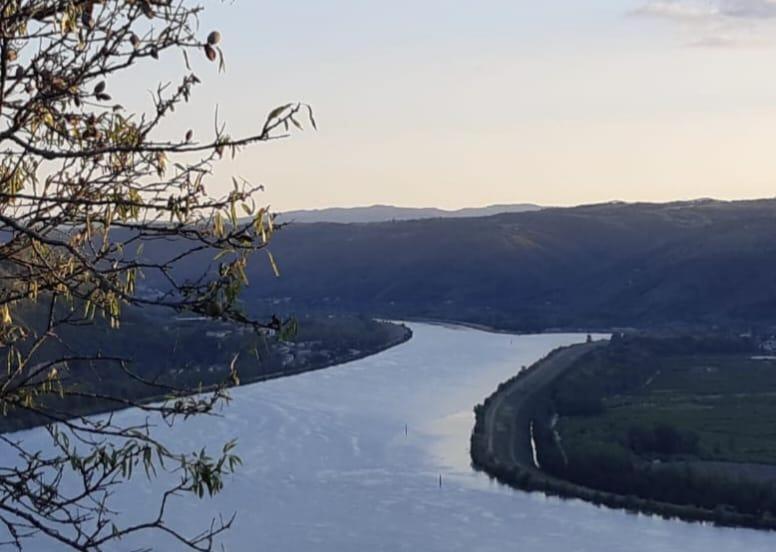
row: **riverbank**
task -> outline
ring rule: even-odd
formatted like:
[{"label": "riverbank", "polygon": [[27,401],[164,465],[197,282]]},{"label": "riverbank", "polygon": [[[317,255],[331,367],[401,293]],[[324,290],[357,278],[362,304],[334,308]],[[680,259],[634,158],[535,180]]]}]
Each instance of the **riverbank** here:
[{"label": "riverbank", "polygon": [[534,446],[533,425],[548,427],[554,412],[549,401],[548,390],[551,384],[573,366],[576,361],[602,343],[588,343],[558,349],[498,387],[497,391],[475,408],[475,426],[472,434],[470,451],[473,467],[506,485],[530,492],[539,492],[563,498],[577,498],[602,506],[694,522],[708,522],[723,526],[776,530],[776,518],[769,515],[755,516],[736,513],[722,506],[712,510],[649,500],[630,495],[626,496],[596,490],[560,479],[542,471]]},{"label": "riverbank", "polygon": [[390,322],[402,329],[400,335],[394,339],[387,341],[376,347],[370,349],[357,351],[342,355],[327,362],[318,365],[295,370],[293,369],[263,375],[247,379],[241,382],[241,385],[245,385],[287,377],[298,375],[309,372],[317,371],[352,362],[375,355],[405,343],[409,341],[413,336],[412,330],[404,324]]},{"label": "riverbank", "polygon": [[[57,421],[117,412],[140,406],[163,402],[170,399],[170,394],[147,392],[151,389],[157,390],[158,386],[139,388],[134,395],[125,396],[112,402],[108,399],[88,403],[80,402],[66,405],[67,397],[59,398],[62,403],[56,411],[69,413],[69,417],[53,420],[53,414],[41,419],[16,417],[9,415],[0,417],[0,434],[12,433],[31,429]],[[239,371],[239,387],[326,369],[360,360],[380,353],[408,342],[413,336],[412,330],[402,323],[389,323],[396,330],[394,335],[374,346],[368,346],[357,349],[351,348],[345,349],[331,356],[301,365],[290,364],[277,371],[266,373],[252,374],[246,371]],[[181,385],[175,387],[176,391],[191,389],[190,395],[212,392],[222,385],[223,376],[218,381],[214,381],[214,375],[208,372],[211,381],[185,387]]]},{"label": "riverbank", "polygon": [[[486,325],[486,324],[464,321],[457,319],[418,317],[410,317],[402,316],[395,318],[406,321],[439,326],[455,329],[456,327],[463,328],[472,329],[485,332],[506,335],[526,335],[549,334],[566,334],[570,333],[587,334],[611,334],[617,332],[633,331],[634,328],[592,328],[587,327],[583,328],[540,328],[521,331],[506,325],[502,326]],[[386,320],[392,320],[393,318],[386,318]]]}]

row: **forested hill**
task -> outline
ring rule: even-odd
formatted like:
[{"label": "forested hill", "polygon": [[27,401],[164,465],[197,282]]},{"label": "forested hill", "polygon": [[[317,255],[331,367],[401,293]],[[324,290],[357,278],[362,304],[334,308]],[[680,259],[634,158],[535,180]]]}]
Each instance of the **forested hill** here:
[{"label": "forested hill", "polygon": [[663,204],[607,204],[474,218],[423,220],[366,224],[292,224],[276,234],[271,248],[283,274],[276,280],[261,255],[252,264],[246,302],[277,311],[355,311],[394,317],[429,317],[483,323],[513,329],[640,327],[697,324],[776,324],[776,200],[725,203],[710,201]]}]

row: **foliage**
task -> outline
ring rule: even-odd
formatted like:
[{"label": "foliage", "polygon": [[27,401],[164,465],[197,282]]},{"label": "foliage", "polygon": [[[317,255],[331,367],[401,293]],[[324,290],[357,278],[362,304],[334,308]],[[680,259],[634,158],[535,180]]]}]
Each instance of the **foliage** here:
[{"label": "foliage", "polygon": [[[632,512],[645,512],[692,521],[711,521],[721,525],[776,529],[776,486],[773,482],[774,466],[710,461],[698,458],[706,453],[700,428],[705,422],[710,432],[719,432],[722,418],[727,417],[726,431],[744,430],[760,413],[755,408],[739,408],[735,417],[729,410],[716,418],[704,407],[693,424],[687,424],[686,412],[673,411],[677,390],[681,393],[693,386],[711,399],[724,391],[734,396],[746,389],[749,395],[738,398],[751,403],[751,396],[762,392],[772,403],[774,362],[751,358],[748,348],[729,347],[730,340],[723,336],[717,344],[711,336],[696,341],[705,355],[692,355],[685,339],[664,339],[657,348],[655,340],[619,336],[608,346],[583,355],[570,365],[562,378],[531,392],[528,400],[535,403],[516,415],[518,423],[533,420],[534,436],[540,470],[518,453],[519,441],[502,442],[507,433],[492,432],[490,420],[503,386],[475,409],[475,425],[470,442],[473,465],[503,483],[529,491],[539,491],[563,497],[578,498]],[[651,380],[646,387],[656,388],[650,393],[630,375],[615,382],[614,388],[629,386],[629,396],[599,396],[605,405],[603,414],[560,418],[558,425],[547,421],[555,417],[544,412],[544,395],[568,395],[574,387],[581,395],[592,392],[605,393],[605,383],[585,384],[585,380],[607,380],[616,369],[647,375],[649,371],[638,366],[655,368],[658,360],[663,374]],[[618,419],[619,409],[643,399],[643,416],[635,426],[633,418]],[[771,441],[770,416],[757,427],[761,445]],[[542,367],[539,362],[510,381],[514,381]],[[712,361],[719,371],[697,370],[699,366],[708,367]],[[684,376],[688,370],[695,376],[695,386]],[[517,430],[511,437],[526,440]],[[728,351],[709,356],[709,351]],[[634,363],[622,362],[630,355]]]},{"label": "foliage", "polygon": [[693,431],[682,431],[669,424],[661,423],[650,428],[639,425],[630,426],[627,435],[627,446],[635,453],[639,455],[655,454],[666,457],[679,454],[696,455],[699,451],[699,435]]},{"label": "foliage", "polygon": [[557,407],[564,407],[566,398],[575,396],[596,400],[603,406],[599,412],[575,412],[566,407],[556,429],[561,437],[562,455],[551,432],[539,432],[542,466],[551,474],[586,487],[620,495],[635,495],[644,499],[712,510],[718,507],[758,519],[776,515],[773,480],[776,447],[770,425],[776,377],[773,360],[753,356],[756,349],[749,339],[710,334],[703,336],[677,336],[625,335],[611,341],[610,345],[584,357],[553,385]]},{"label": "foliage", "polygon": [[[248,255],[267,246],[274,228],[270,213],[254,201],[260,187],[235,177],[229,194],[214,196],[210,180],[214,165],[225,155],[237,155],[243,147],[283,137],[292,125],[300,128],[299,115],[313,116],[307,105],[287,104],[272,110],[255,135],[233,138],[217,119],[213,136],[197,139],[192,129],[179,137],[164,136],[162,125],[180,103],[188,101],[200,80],[191,67],[198,60],[223,62],[220,32],[202,34],[198,26],[202,8],[180,0],[9,0],[0,7],[0,285],[0,341],[5,369],[0,377],[0,407],[4,416],[27,411],[50,421],[51,446],[45,451],[28,450],[23,435],[1,437],[6,465],[0,468],[0,523],[9,544],[20,549],[27,538],[40,534],[76,550],[107,549],[113,541],[143,531],[156,529],[199,551],[213,548],[215,536],[229,527],[231,520],[219,520],[196,536],[181,535],[164,523],[164,511],[173,497],[185,492],[200,496],[217,492],[238,461],[229,445],[217,454],[176,452],[154,438],[149,421],[139,427],[126,427],[112,419],[88,419],[49,407],[48,397],[78,396],[85,392],[77,379],[89,373],[98,378],[102,366],[110,366],[151,387],[169,400],[151,406],[102,390],[97,398],[123,406],[136,405],[172,424],[177,419],[210,412],[227,399],[226,388],[238,380],[235,370],[208,395],[188,396],[192,390],[145,380],[132,369],[131,356],[106,356],[95,350],[84,352],[68,341],[69,328],[93,326],[118,330],[124,317],[138,307],[159,307],[241,322],[256,332],[280,330],[280,323],[249,319],[235,301],[245,283]],[[180,482],[165,493],[158,513],[146,522],[124,526],[109,505],[113,489],[136,476],[138,466],[151,477],[160,468],[180,473]],[[129,113],[116,100],[115,77],[175,52],[183,55],[182,75],[177,83],[161,83],[153,93],[153,107],[146,113]],[[174,269],[190,255],[203,252],[209,256],[196,273],[179,280]],[[144,246],[175,238],[181,249],[163,258],[147,259]],[[163,278],[168,284],[163,294],[138,293],[138,283],[147,277]],[[77,481],[77,489],[65,490],[62,481]],[[88,365],[92,371],[73,372],[74,365]]]},{"label": "foliage", "polygon": [[[120,332],[121,339],[114,339],[116,331],[111,329],[79,328],[67,341],[77,341],[79,349],[100,351],[104,355],[116,357],[132,356],[134,377],[130,377],[119,365],[101,364],[98,371],[91,362],[79,361],[69,363],[69,392],[63,396],[39,397],[46,410],[55,410],[81,416],[113,411],[127,404],[164,400],[166,388],[207,390],[217,388],[229,377],[230,366],[236,371],[241,385],[318,369],[346,362],[377,352],[406,340],[410,334],[408,329],[392,323],[346,317],[320,319],[306,316],[299,319],[300,329],[290,342],[256,335],[243,325],[221,321],[173,319],[160,313],[135,320],[131,315],[124,318]],[[0,418],[0,432],[16,431],[47,424],[49,420],[33,411],[17,409]],[[101,346],[89,348],[89,340],[104,342]]]}]

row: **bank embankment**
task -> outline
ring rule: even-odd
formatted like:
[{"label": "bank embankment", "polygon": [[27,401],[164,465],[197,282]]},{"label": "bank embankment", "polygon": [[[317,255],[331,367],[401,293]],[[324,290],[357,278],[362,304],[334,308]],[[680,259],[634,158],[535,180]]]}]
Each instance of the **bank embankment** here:
[{"label": "bank embankment", "polygon": [[576,361],[597,348],[604,346],[606,341],[574,345],[558,349],[504,383],[480,405],[475,407],[475,425],[471,438],[471,455],[473,467],[506,485],[529,492],[539,492],[563,498],[577,498],[599,505],[628,511],[658,515],[665,518],[696,522],[707,522],[723,526],[776,530],[776,518],[768,514],[757,516],[738,513],[722,505],[712,510],[691,506],[660,502],[631,495],[619,495],[582,486],[553,476],[541,469],[541,451],[537,454],[533,428],[542,428],[550,431],[555,414],[550,395],[550,389],[555,380],[574,368]]}]

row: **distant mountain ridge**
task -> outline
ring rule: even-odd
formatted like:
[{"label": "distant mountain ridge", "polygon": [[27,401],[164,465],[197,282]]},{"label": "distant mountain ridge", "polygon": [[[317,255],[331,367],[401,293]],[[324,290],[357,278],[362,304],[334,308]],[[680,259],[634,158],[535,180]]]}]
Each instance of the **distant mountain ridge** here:
[{"label": "distant mountain ridge", "polygon": [[488,216],[506,213],[514,213],[538,211],[543,207],[533,204],[498,204],[481,207],[447,210],[436,208],[423,208],[399,207],[388,205],[375,205],[362,207],[344,208],[330,208],[311,210],[300,210],[290,211],[278,214],[276,220],[282,223],[288,222],[299,223],[365,223],[443,218],[466,218]]},{"label": "distant mountain ridge", "polygon": [[288,312],[329,311],[357,312],[382,316],[457,320],[522,331],[586,328],[692,326],[773,326],[776,330],[776,199],[728,202],[703,199],[661,204],[616,202],[570,208],[547,208],[532,212],[499,214],[490,217],[416,220],[362,225],[326,224],[290,225],[274,237],[271,250],[280,267],[281,278],[273,278],[268,263],[256,262],[249,269],[249,279],[262,284],[246,288],[246,299],[255,306],[261,302]]},{"label": "distant mountain ridge", "polygon": [[[362,224],[291,224],[274,234],[271,249],[281,274],[276,278],[269,262],[259,256],[246,268],[249,284],[242,296],[246,308],[278,315],[308,313],[352,313],[394,319],[452,320],[526,332],[562,329],[729,327],[746,331],[754,327],[776,329],[776,199],[728,202],[704,199],[660,204],[619,202],[468,218],[442,218]],[[211,251],[183,262],[178,278],[196,275],[204,262],[212,262]],[[167,259],[177,244],[162,242],[146,247],[145,254]],[[165,283],[146,279],[144,285],[160,287]]]}]

